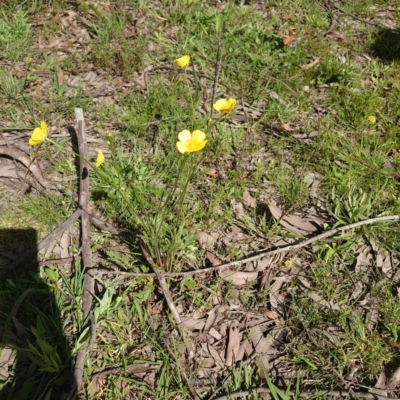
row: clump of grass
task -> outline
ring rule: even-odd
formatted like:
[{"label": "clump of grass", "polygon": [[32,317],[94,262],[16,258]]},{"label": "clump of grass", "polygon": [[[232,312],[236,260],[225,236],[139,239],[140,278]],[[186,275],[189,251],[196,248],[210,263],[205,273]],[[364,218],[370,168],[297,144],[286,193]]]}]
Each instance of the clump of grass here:
[{"label": "clump of grass", "polygon": [[28,23],[28,17],[26,13],[19,11],[14,13],[11,18],[3,12],[0,16],[0,51],[4,57],[8,58],[12,61],[20,61],[27,55],[31,42],[31,36],[30,27]]}]

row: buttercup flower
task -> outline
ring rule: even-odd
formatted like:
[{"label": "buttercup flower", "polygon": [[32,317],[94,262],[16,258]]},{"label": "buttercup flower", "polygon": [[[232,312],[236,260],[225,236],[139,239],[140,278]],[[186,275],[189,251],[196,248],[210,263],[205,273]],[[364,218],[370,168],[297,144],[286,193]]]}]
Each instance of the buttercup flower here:
[{"label": "buttercup flower", "polygon": [[110,131],[106,131],[106,137],[109,138],[113,137],[113,133]]},{"label": "buttercup flower", "polygon": [[102,150],[99,150],[97,156],[96,163],[96,167],[98,167],[103,163],[105,158],[103,153]]},{"label": "buttercup flower", "polygon": [[174,61],[176,65],[180,67],[181,68],[185,68],[189,65],[190,59],[191,57],[189,55],[185,55],[179,58]]},{"label": "buttercup flower", "polygon": [[202,150],[205,146],[207,142],[205,139],[205,133],[199,130],[195,130],[192,134],[189,130],[184,130],[178,134],[178,138],[177,147],[179,152],[183,154],[188,153],[194,152]]},{"label": "buttercup flower", "polygon": [[226,114],[231,112],[235,106],[237,102],[237,100],[233,98],[228,98],[230,99],[221,99],[216,102],[213,106],[215,110],[223,114]]},{"label": "buttercup flower", "polygon": [[376,121],[376,117],[374,116],[369,116],[368,119],[370,123],[375,123]]},{"label": "buttercup flower", "polygon": [[40,127],[36,127],[33,132],[29,140],[29,142],[30,146],[36,146],[43,142],[46,139],[47,135],[47,126],[46,122],[42,121]]}]

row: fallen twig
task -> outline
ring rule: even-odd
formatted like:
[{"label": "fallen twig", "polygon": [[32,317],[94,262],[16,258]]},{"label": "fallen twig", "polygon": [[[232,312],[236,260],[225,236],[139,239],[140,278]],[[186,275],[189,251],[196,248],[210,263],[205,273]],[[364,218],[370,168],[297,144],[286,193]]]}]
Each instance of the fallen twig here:
[{"label": "fallen twig", "polygon": [[[90,230],[89,215],[86,211],[88,207],[89,191],[89,166],[87,162],[88,154],[86,142],[85,123],[82,109],[76,107],[75,112],[77,127],[78,148],[79,146],[80,176],[79,207],[82,211],[81,216],[82,263],[85,270],[85,279],[82,300],[83,306],[83,320],[85,321],[89,315],[91,309],[94,290],[94,278],[92,275],[92,258],[90,240]],[[74,371],[74,384],[69,398],[73,399],[78,392],[82,381],[86,356],[90,348],[94,341],[96,326],[93,316],[90,321],[91,323],[91,334],[90,338],[80,349],[77,355]]]},{"label": "fallen twig", "polygon": [[[272,250],[265,251],[251,257],[236,261],[230,262],[207,268],[200,269],[192,271],[178,272],[163,272],[164,277],[182,277],[194,275],[202,273],[208,273],[216,271],[214,270],[222,271],[232,266],[239,266],[245,263],[257,260],[261,258],[269,256],[299,249],[336,234],[342,232],[362,226],[371,224],[377,222],[396,220],[400,220],[400,215],[393,215],[391,216],[386,216],[378,217],[335,228],[331,230],[324,232],[309,239],[300,242],[296,244],[292,244]],[[123,271],[108,270],[103,272],[105,274],[110,273],[110,274],[130,276],[157,276],[153,273],[127,272]]]}]

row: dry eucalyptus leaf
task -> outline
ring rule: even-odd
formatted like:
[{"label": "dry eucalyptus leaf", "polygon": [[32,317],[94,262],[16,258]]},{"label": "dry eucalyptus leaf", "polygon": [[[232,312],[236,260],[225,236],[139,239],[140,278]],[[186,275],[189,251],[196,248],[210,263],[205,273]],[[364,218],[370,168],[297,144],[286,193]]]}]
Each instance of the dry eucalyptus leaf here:
[{"label": "dry eucalyptus leaf", "polygon": [[355,287],[350,297],[350,300],[354,300],[358,299],[363,292],[365,287],[365,284],[360,281],[358,281],[355,283]]},{"label": "dry eucalyptus leaf", "polygon": [[283,212],[274,202],[270,202],[268,205],[270,211],[272,215],[282,226],[295,233],[305,236],[307,236],[318,231],[319,228],[314,220],[311,224],[311,222],[306,220],[301,217],[294,215],[284,215],[282,219]]},{"label": "dry eucalyptus leaf", "polygon": [[382,262],[382,272],[385,277],[388,278],[388,279],[392,277],[394,272],[393,260],[391,255],[389,255],[385,257]]},{"label": "dry eucalyptus leaf", "polygon": [[253,208],[255,208],[257,203],[256,199],[253,197],[251,195],[247,189],[245,189],[243,195],[243,200],[246,206]]},{"label": "dry eucalyptus leaf", "polygon": [[250,283],[256,280],[258,276],[258,272],[253,272],[235,271],[227,269],[229,270],[220,271],[220,277],[226,281],[230,282],[235,286],[242,286]]},{"label": "dry eucalyptus leaf", "polygon": [[396,388],[400,382],[400,367],[398,367],[387,382],[386,387],[391,390],[396,389]]},{"label": "dry eucalyptus leaf", "polygon": [[221,260],[213,254],[215,253],[209,252],[211,251],[206,251],[205,255],[206,257],[210,262],[213,266],[215,266],[223,264],[222,260]]},{"label": "dry eucalyptus leaf", "polygon": [[9,367],[11,367],[12,366],[17,355],[17,352],[13,349],[8,348],[4,346],[1,350],[0,361],[0,381],[5,381],[7,380],[9,376],[9,371],[8,373]]},{"label": "dry eucalyptus leaf", "polygon": [[250,337],[254,347],[257,354],[260,355],[260,359],[266,371],[269,371],[269,358],[268,354],[271,354],[273,345],[272,336],[270,335],[265,338],[259,326],[255,326],[250,329]]},{"label": "dry eucalyptus leaf", "polygon": [[230,366],[237,360],[237,356],[239,352],[241,336],[239,329],[239,321],[233,320],[230,324],[228,336],[228,344],[226,350],[225,366]]},{"label": "dry eucalyptus leaf", "polygon": [[206,248],[210,248],[212,249],[217,240],[216,238],[215,238],[210,234],[206,232],[201,231],[197,233],[197,239],[201,246],[201,247]]},{"label": "dry eucalyptus leaf", "polygon": [[204,327],[206,322],[204,318],[200,320],[192,317],[186,316],[181,318],[183,319],[182,320],[181,325],[185,327],[187,330],[192,331],[197,330],[201,331]]},{"label": "dry eucalyptus leaf", "polygon": [[341,308],[337,305],[332,302],[329,302],[322,297],[316,293],[308,293],[308,295],[311,299],[325,307],[329,309],[336,310],[340,310]]},{"label": "dry eucalyptus leaf", "polygon": [[279,292],[282,286],[287,280],[287,276],[284,276],[280,277],[275,277],[273,283],[270,287],[270,296],[269,294],[271,306],[274,309],[278,309],[284,302],[284,298]]},{"label": "dry eucalyptus leaf", "polygon": [[225,307],[218,305],[217,305],[207,313],[208,315],[204,328],[202,332],[202,335],[207,335],[211,328],[213,327],[217,320],[217,317],[221,315],[218,314],[221,314],[225,312]]},{"label": "dry eucalyptus leaf", "polygon": [[225,362],[217,350],[210,344],[206,344],[207,351],[214,360],[217,366],[219,366],[222,370],[225,366]]},{"label": "dry eucalyptus leaf", "polygon": [[373,260],[373,256],[371,252],[371,248],[364,244],[355,252],[358,254],[355,268],[355,272],[357,273],[364,272],[368,272],[369,269],[372,261]]}]

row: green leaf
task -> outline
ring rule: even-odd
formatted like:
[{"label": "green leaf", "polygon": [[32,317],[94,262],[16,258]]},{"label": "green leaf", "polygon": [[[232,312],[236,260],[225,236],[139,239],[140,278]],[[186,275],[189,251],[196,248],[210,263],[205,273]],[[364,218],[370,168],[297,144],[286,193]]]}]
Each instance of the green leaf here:
[{"label": "green leaf", "polygon": [[76,342],[74,348],[74,353],[78,352],[78,351],[90,336],[90,328],[88,325],[83,331]]},{"label": "green leaf", "polygon": [[47,268],[46,267],[45,272],[49,279],[55,282],[58,282],[59,276],[58,272],[53,270],[49,268]]},{"label": "green leaf", "polygon": [[223,23],[223,16],[222,14],[218,14],[216,17],[215,24],[216,33],[218,34],[220,31],[222,27]]}]

